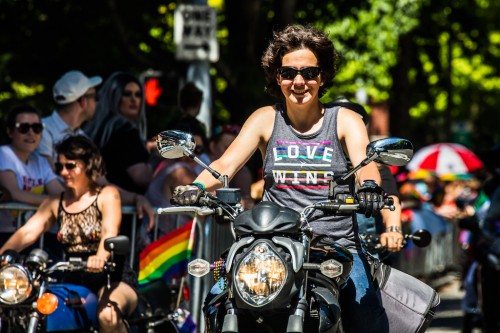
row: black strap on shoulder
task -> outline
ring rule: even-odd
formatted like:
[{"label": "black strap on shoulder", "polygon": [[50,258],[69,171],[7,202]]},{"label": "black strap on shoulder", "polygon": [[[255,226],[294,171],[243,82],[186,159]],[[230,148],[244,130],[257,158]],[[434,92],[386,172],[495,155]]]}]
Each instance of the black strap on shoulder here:
[{"label": "black strap on shoulder", "polygon": [[368,124],[369,120],[368,114],[363,106],[350,100],[346,98],[342,97],[342,98],[335,99],[330,105],[335,106],[339,106],[347,108],[354,111],[359,114],[366,126]]}]

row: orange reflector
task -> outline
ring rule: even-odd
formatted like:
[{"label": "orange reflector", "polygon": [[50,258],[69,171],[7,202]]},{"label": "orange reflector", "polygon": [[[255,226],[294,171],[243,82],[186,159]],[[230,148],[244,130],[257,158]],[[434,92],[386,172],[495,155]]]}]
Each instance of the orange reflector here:
[{"label": "orange reflector", "polygon": [[56,310],[58,303],[58,299],[54,294],[50,293],[44,293],[37,301],[37,310],[41,313],[45,315],[48,315],[52,313]]}]

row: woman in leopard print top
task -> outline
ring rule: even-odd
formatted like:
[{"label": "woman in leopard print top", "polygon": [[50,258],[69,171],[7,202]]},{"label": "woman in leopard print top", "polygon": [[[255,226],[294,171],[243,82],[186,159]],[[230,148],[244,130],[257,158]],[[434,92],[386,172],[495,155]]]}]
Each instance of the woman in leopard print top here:
[{"label": "woman in leopard print top", "polygon": [[126,324],[121,319],[123,314],[128,315],[132,313],[137,305],[137,294],[134,288],[134,280],[124,278],[124,267],[129,266],[121,264],[111,277],[112,284],[109,290],[105,289],[106,279],[103,268],[110,255],[104,248],[104,239],[118,235],[121,219],[121,203],[118,190],[112,186],[99,186],[96,181],[104,172],[102,159],[96,146],[85,136],[71,136],[64,140],[57,146],[58,160],[56,167],[66,186],[66,191],[60,196],[48,198],[42,203],[37,211],[22,228],[15,232],[0,250],[1,254],[7,249],[20,251],[37,241],[42,234],[51,229],[55,223],[59,223],[58,239],[65,249],[67,256],[79,256],[87,260],[87,272],[75,274],[66,274],[64,280],[68,283],[77,283],[88,287],[99,295],[98,315],[100,332],[127,332]]}]

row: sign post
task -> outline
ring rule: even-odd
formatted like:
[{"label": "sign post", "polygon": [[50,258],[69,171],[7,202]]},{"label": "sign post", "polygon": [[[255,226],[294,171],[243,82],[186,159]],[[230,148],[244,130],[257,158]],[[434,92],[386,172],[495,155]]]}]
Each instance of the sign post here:
[{"label": "sign post", "polygon": [[218,61],[219,55],[219,48],[216,36],[216,9],[205,5],[181,4],[176,8],[174,15],[174,41],[176,45],[176,59],[183,61],[207,61],[214,62]]}]

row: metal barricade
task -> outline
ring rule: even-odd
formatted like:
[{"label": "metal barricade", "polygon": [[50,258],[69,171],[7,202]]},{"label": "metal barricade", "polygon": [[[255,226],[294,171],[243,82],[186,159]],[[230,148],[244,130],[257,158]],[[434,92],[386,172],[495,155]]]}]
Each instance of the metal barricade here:
[{"label": "metal barricade", "polygon": [[[122,214],[127,215],[132,215],[132,221],[130,233],[131,235],[131,241],[130,264],[132,268],[135,262],[136,241],[137,219],[137,211],[135,206],[122,206]],[[0,210],[8,210],[21,212],[25,212],[36,211],[38,208],[38,206],[21,203],[13,202],[5,202],[0,204]],[[23,223],[23,214],[17,214],[17,230],[21,227]],[[39,241],[40,248],[44,248],[44,237],[43,234]],[[157,222],[158,217],[155,213],[155,221]],[[157,225],[157,223],[154,224]]]},{"label": "metal barricade", "polygon": [[458,238],[459,230],[456,223],[449,222],[447,230],[433,235],[431,243],[426,248],[419,248],[411,244],[400,252],[398,260],[395,267],[413,276],[427,278],[435,276],[447,271],[456,271],[459,265],[459,255],[460,250]]}]

